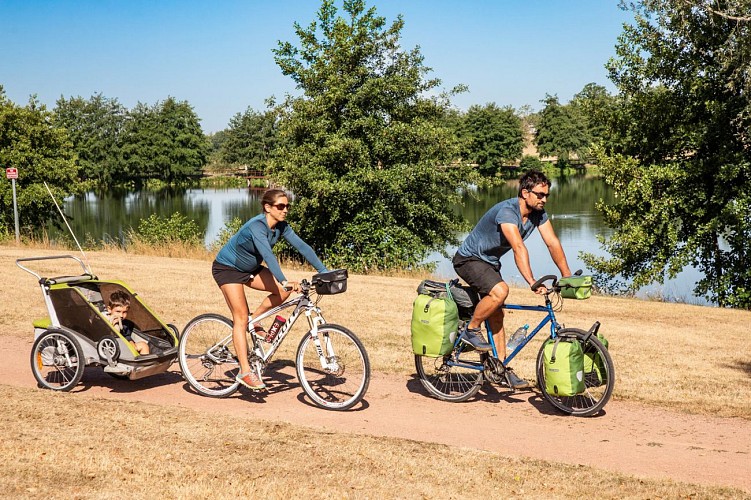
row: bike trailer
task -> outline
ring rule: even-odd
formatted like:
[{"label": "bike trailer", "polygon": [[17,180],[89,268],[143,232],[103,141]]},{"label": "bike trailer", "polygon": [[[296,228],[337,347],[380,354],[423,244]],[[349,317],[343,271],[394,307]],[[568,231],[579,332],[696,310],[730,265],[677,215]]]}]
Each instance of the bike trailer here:
[{"label": "bike trailer", "polygon": [[[100,366],[108,373],[118,378],[137,379],[166,371],[177,357],[178,331],[174,325],[163,323],[129,286],[120,281],[107,281],[99,279],[89,271],[81,260],[69,255],[16,259],[17,266],[36,277],[43,294],[48,316],[33,322],[35,339],[32,349],[31,359],[32,371],[39,384],[50,389],[67,391],[77,384],[83,374],[83,366]],[[105,313],[110,294],[122,290],[131,298],[127,319],[137,326],[137,335],[149,344],[150,354],[140,354],[130,342],[110,322]],[[73,259],[80,264],[84,272],[77,275],[46,278],[27,268],[21,263],[54,259]]]},{"label": "bike trailer", "polygon": [[592,280],[592,276],[572,276],[570,277],[562,278],[557,283],[560,288],[560,293],[563,298],[566,298],[582,300],[587,299],[591,296]]},{"label": "bike trailer", "polygon": [[547,392],[552,395],[563,396],[573,396],[584,391],[585,387],[584,378],[584,356],[580,342],[575,338],[567,338],[559,336],[554,339],[549,339],[545,341],[543,349],[543,358],[545,373],[545,384]]}]

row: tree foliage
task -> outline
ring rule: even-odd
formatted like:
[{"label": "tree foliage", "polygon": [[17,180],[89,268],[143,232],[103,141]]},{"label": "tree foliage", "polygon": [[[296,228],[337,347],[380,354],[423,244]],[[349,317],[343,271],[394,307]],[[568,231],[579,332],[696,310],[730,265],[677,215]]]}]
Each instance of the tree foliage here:
[{"label": "tree foliage", "polygon": [[[60,222],[52,199],[44,186],[45,180],[58,200],[75,193],[79,185],[74,153],[67,132],[53,125],[52,114],[32,96],[26,106],[19,106],[7,99],[4,90],[0,85],[0,166],[17,168],[19,177],[16,184],[19,225],[25,234],[39,233],[51,219]],[[14,231],[13,199],[11,182],[4,179],[0,183],[0,231]]]},{"label": "tree foliage", "polygon": [[[635,24],[625,26],[616,48],[618,56],[609,63],[610,77],[620,90],[620,108],[613,130],[618,139],[614,153],[601,158],[607,181],[614,187],[618,202],[610,206],[601,206],[607,222],[616,232],[604,245],[613,258],[605,259],[587,256],[587,261],[615,288],[632,290],[651,282],[662,282],[690,263],[704,273],[694,292],[722,305],[751,309],[751,216],[751,28],[748,19],[751,7],[747,1],[707,2],[687,2],[679,0],[646,0],[634,2]],[[629,287],[618,280],[634,280]],[[719,4],[724,15],[716,13]]]},{"label": "tree foliage", "polygon": [[192,107],[187,101],[178,101],[171,96],[165,100],[157,103],[153,106],[139,103],[129,112],[124,131],[123,148],[123,169],[116,178],[120,180],[128,180],[144,178],[158,178],[170,183],[183,180],[200,173],[206,162],[211,149],[211,144],[202,131],[199,120]]},{"label": "tree foliage", "polygon": [[466,149],[463,153],[463,158],[472,163],[480,165],[481,172],[485,175],[493,175],[499,172],[500,168],[520,158],[522,154],[524,143],[521,119],[511,107],[498,107],[494,102],[484,106],[474,105],[469,108],[463,120],[463,136],[466,140]]},{"label": "tree foliage", "polygon": [[431,69],[424,66],[419,48],[404,52],[398,43],[404,23],[400,15],[390,26],[361,0],[345,0],[342,7],[347,17],[338,17],[333,1],[323,0],[316,20],[306,27],[294,23],[300,46],[281,41],[275,52],[275,59],[283,73],[295,81],[302,95],[288,97],[280,107],[280,135],[283,141],[272,167],[273,174],[295,194],[295,205],[290,216],[301,236],[322,254],[325,261],[334,266],[345,266],[358,271],[417,267],[430,251],[442,249],[463,225],[461,218],[451,210],[451,203],[458,202],[457,189],[473,177],[465,167],[446,167],[458,156],[454,134],[440,123],[449,108],[449,94],[434,94],[441,81],[425,77]]},{"label": "tree foliage", "polygon": [[606,148],[611,149],[612,139],[610,132],[610,127],[618,108],[618,101],[616,97],[611,95],[604,86],[593,83],[587,83],[579,93],[575,94],[569,105],[574,113],[582,117],[584,121],[586,134],[592,143],[599,144]]},{"label": "tree foliage", "polygon": [[277,115],[272,109],[262,113],[249,108],[243,113],[237,113],[230,121],[228,129],[224,133],[223,142],[221,148],[221,155],[223,160],[228,163],[247,165],[249,169],[264,171],[269,162],[277,142]]},{"label": "tree foliage", "polygon": [[593,140],[588,131],[588,125],[584,116],[576,107],[561,104],[557,96],[547,95],[543,101],[544,107],[539,116],[535,141],[540,155],[547,156],[556,156],[561,161],[567,162],[575,154],[580,160],[586,157]]},{"label": "tree foliage", "polygon": [[58,100],[53,111],[54,123],[58,126],[66,129],[76,152],[79,171],[78,175],[81,180],[91,180],[100,185],[110,184],[122,169],[121,149],[122,145],[122,134],[128,110],[115,99],[109,99],[97,94],[87,100],[80,97],[66,99],[62,97]]}]

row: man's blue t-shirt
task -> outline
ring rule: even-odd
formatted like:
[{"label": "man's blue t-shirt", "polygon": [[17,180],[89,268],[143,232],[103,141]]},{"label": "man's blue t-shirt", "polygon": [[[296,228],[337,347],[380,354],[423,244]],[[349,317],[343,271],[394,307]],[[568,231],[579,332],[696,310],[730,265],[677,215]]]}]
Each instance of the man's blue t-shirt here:
[{"label": "man's blue t-shirt", "polygon": [[526,223],[522,224],[522,217],[519,204],[519,198],[515,197],[498,203],[485,213],[458,249],[458,253],[462,256],[479,258],[495,266],[500,266],[500,257],[511,249],[499,226],[505,223],[515,224],[519,229],[522,239],[526,239],[533,231],[537,227],[549,220],[545,211],[533,211],[529,216]]},{"label": "man's blue t-shirt", "polygon": [[281,283],[286,279],[273,252],[272,248],[282,236],[319,272],[324,272],[328,270],[318,258],[312,248],[301,239],[285,221],[278,222],[272,230],[268,225],[265,214],[261,213],[247,221],[237,233],[233,235],[217,254],[216,261],[221,264],[246,272],[254,272],[264,260],[277,281]]}]

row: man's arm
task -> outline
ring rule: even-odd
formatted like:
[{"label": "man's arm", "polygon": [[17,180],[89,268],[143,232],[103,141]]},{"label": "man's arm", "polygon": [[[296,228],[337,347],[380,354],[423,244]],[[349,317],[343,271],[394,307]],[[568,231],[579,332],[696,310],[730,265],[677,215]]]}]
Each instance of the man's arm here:
[{"label": "man's arm", "polygon": [[531,286],[535,281],[534,276],[531,269],[528,252],[518,228],[516,224],[508,223],[503,223],[499,225],[503,235],[513,251],[516,265],[526,282]]},{"label": "man's arm", "polygon": [[553,228],[552,224],[549,219],[548,221],[538,227],[541,236],[547,247],[551,257],[561,273],[561,277],[571,276],[571,272],[562,246]]}]

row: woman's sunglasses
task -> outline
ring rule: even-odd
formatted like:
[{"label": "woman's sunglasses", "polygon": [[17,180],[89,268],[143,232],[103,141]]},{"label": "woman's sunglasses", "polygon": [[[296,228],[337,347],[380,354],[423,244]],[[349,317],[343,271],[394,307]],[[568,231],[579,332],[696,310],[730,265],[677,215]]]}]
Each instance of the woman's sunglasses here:
[{"label": "woman's sunglasses", "polygon": [[277,204],[274,204],[270,206],[274,207],[279,210],[282,211],[286,209],[290,209],[291,208],[291,204],[288,204],[281,203]]}]

